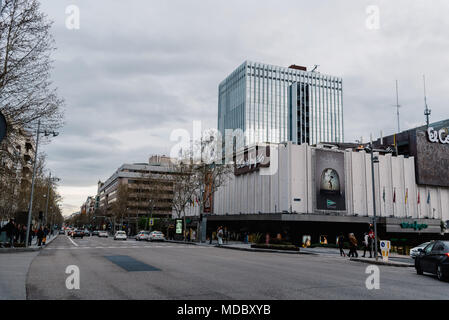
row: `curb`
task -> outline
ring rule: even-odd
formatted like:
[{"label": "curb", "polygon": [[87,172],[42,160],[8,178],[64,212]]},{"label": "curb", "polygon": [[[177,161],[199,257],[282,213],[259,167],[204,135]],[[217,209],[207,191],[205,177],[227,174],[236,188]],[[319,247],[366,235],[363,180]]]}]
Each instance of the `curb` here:
[{"label": "curb", "polygon": [[415,267],[413,266],[415,265],[406,263],[398,262],[388,262],[382,261],[370,260],[358,258],[350,258],[350,262],[351,261],[366,263],[373,264],[390,266],[399,267]]},{"label": "curb", "polygon": [[191,245],[197,245],[197,243],[195,242],[187,242],[175,240],[166,240],[163,242],[174,243],[182,244]]},{"label": "curb", "polygon": [[307,252],[296,251],[278,250],[267,249],[251,248],[243,248],[228,246],[222,246],[216,245],[213,247],[227,249],[244,251],[257,252],[275,253],[292,254],[301,254],[316,255],[318,254]]},{"label": "curb", "polygon": [[7,253],[26,252],[31,252],[38,251],[44,248],[48,245],[60,235],[58,234],[52,238],[47,242],[45,246],[29,248],[22,247],[14,248],[0,248],[0,254],[3,253]]}]

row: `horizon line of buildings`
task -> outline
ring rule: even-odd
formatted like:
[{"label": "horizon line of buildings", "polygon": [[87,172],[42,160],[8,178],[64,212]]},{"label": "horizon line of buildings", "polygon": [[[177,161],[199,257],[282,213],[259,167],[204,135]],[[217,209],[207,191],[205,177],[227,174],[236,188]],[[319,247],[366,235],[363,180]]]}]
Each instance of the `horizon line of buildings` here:
[{"label": "horizon line of buildings", "polygon": [[[322,74],[294,64],[287,68],[254,62],[245,61],[218,85],[218,131],[225,137],[225,130],[241,130],[244,134],[244,160],[252,153],[265,159],[267,163],[244,164],[230,176],[229,182],[215,191],[210,211],[201,213],[193,205],[186,214],[192,217],[189,227],[197,230],[203,242],[219,225],[225,225],[235,233],[262,231],[283,234],[297,242],[311,237],[315,242],[326,241],[334,242],[333,238],[340,230],[363,232],[372,221],[373,207],[371,168],[370,157],[364,153],[365,143],[344,143],[343,98],[343,82],[341,78]],[[449,165],[449,149],[448,138],[449,119],[433,124],[435,132],[429,132],[427,126],[410,129],[375,141],[375,146],[385,151],[386,155],[379,155],[375,168],[375,192],[381,235],[414,242],[422,238],[441,235],[440,221],[449,220]],[[115,201],[119,181],[134,184],[139,174],[152,171],[154,166],[150,164],[123,165],[107,180],[99,185],[96,206],[107,206]],[[423,226],[419,231],[404,227],[412,225],[414,221]],[[268,143],[269,153],[256,145]],[[169,216],[169,197],[167,197],[165,216]],[[223,148],[236,152],[234,143]],[[168,173],[170,169],[157,164],[158,169]],[[266,171],[276,168],[276,172],[269,176]],[[440,142],[436,137],[436,131],[442,138]],[[138,205],[134,213],[139,216]],[[386,154],[394,150],[394,155]]]}]

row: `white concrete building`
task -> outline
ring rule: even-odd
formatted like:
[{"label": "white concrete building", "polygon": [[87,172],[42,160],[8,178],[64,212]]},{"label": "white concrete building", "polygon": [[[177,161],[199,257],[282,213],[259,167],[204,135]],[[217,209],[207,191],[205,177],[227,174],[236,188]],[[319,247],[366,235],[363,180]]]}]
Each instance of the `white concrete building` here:
[{"label": "white concrete building", "polygon": [[[351,148],[345,151],[326,149],[326,152],[343,154],[344,158],[346,190],[345,194],[346,210],[319,210],[316,206],[316,184],[314,170],[314,159],[316,150],[323,148],[312,147],[306,144],[298,145],[289,143],[277,145],[271,145],[271,150],[278,153],[278,167],[273,175],[265,175],[266,168],[238,176],[230,175],[228,184],[215,192],[214,215],[289,212],[303,214],[336,214],[342,216],[373,216],[372,172],[370,154],[364,151],[354,152]],[[449,188],[419,185],[415,183],[414,157],[405,158],[401,156],[396,157],[388,154],[379,156],[379,163],[375,165],[376,215],[380,217],[413,218],[427,218],[443,220],[449,220]],[[430,201],[427,200],[430,193]],[[418,204],[418,193],[420,200]]]}]

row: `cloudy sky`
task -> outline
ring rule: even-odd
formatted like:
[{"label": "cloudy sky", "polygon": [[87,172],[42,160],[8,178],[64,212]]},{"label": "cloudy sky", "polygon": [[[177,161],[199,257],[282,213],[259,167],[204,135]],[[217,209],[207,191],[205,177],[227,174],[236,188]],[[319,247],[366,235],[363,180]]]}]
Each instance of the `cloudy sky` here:
[{"label": "cloudy sky", "polygon": [[[245,60],[249,60],[283,66],[294,64],[310,67],[318,64],[320,72],[344,78],[344,98],[345,141],[351,141],[374,134],[392,134],[396,129],[395,80],[399,80],[399,98],[401,107],[401,130],[424,124],[422,76],[426,75],[428,101],[434,121],[449,118],[449,4],[448,0],[418,1],[299,1],[230,0],[226,1],[196,0],[121,0],[44,0],[41,8],[54,22],[53,28],[57,49],[53,56],[55,61],[53,79],[66,103],[66,124],[59,136],[43,148],[48,157],[48,166],[61,180],[59,190],[64,199],[64,215],[77,211],[87,196],[95,194],[97,181],[107,179],[122,163],[145,162],[151,154],[168,154],[173,143],[169,138],[174,129],[182,128],[192,131],[192,121],[201,120],[204,128],[217,126],[217,94],[219,82]],[[67,28],[66,21],[69,16],[65,11],[69,5],[76,5],[80,11],[80,26],[79,30]],[[376,9],[379,19],[376,25]]]}]

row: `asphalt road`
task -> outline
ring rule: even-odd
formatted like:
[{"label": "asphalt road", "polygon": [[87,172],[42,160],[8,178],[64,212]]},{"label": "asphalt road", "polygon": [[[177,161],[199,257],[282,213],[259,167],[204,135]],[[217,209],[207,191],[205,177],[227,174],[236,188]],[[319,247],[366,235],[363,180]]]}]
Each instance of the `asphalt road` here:
[{"label": "asphalt road", "polygon": [[[28,299],[218,299],[407,299],[449,299],[449,283],[441,282],[431,275],[418,276],[413,268],[404,268],[385,266],[380,266],[380,289],[368,290],[365,285],[367,264],[349,261],[348,259],[330,255],[299,255],[240,251],[213,247],[166,243],[138,242],[134,240],[115,241],[111,238],[90,237],[72,240],[66,236],[59,236],[34,259],[29,269],[26,285]],[[80,289],[67,290],[65,269],[69,265],[77,265],[80,271]],[[139,266],[139,261],[149,267],[153,267],[152,271],[128,271],[112,261],[120,258],[131,266]]]}]

